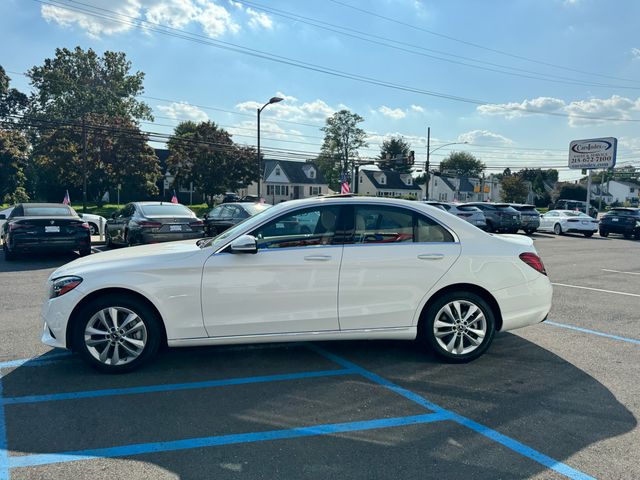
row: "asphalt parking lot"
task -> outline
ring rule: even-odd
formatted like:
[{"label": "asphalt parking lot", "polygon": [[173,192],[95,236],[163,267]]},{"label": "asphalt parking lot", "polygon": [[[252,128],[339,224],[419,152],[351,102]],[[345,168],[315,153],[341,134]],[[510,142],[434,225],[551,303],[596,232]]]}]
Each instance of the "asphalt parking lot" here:
[{"label": "asphalt parking lot", "polygon": [[615,238],[539,235],[533,237],[554,285],[554,305],[547,323],[498,335],[488,353],[469,365],[445,365],[411,342],[353,342],[184,349],[163,352],[155,363],[128,375],[107,376],[96,373],[74,356],[40,345],[38,313],[44,293],[42,285],[52,270],[75,257],[30,257],[9,263],[0,258],[0,479],[97,478],[234,478],[394,478],[411,479],[586,478],[621,479],[640,478],[638,457],[640,400],[640,242]]}]

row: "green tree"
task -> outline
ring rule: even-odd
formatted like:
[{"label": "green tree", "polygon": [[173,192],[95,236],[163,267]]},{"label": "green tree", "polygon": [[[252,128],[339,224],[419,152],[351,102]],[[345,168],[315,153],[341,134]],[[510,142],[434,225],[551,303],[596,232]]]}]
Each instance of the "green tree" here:
[{"label": "green tree", "polygon": [[526,202],[529,190],[526,183],[519,176],[513,175],[503,177],[502,182],[501,197],[504,202],[517,203],[522,203]]},{"label": "green tree", "polygon": [[27,164],[28,156],[28,143],[25,135],[21,132],[13,130],[0,130],[0,200],[6,203],[13,203],[30,200],[25,189],[25,176],[24,172]]},{"label": "green tree", "polygon": [[20,113],[27,108],[28,102],[28,97],[14,88],[10,88],[10,77],[8,77],[3,67],[0,64],[0,120],[9,123],[13,122],[17,119],[14,116]]},{"label": "green tree", "polygon": [[556,198],[572,200],[586,201],[587,193],[586,188],[582,186],[577,184],[568,183],[564,183],[558,186],[559,194],[560,195]]},{"label": "green tree", "polygon": [[366,132],[357,125],[364,121],[363,117],[348,110],[341,110],[326,119],[326,125],[321,128],[325,135],[320,155],[317,160],[318,167],[329,183],[330,188],[337,190],[341,173],[343,172],[350,173],[359,155],[357,150],[367,146]]},{"label": "green tree", "polygon": [[169,171],[173,174],[178,185],[188,185],[192,181],[195,187],[208,197],[210,202],[213,196],[229,190],[235,190],[246,186],[259,178],[255,167],[256,151],[252,148],[235,146],[229,133],[212,122],[202,122],[198,124],[189,121],[180,123],[175,129],[174,134],[167,144],[170,152],[167,162]]},{"label": "green tree", "polygon": [[451,152],[449,156],[440,162],[440,172],[459,177],[478,177],[485,168],[485,164],[470,153],[461,151],[463,152]]},{"label": "green tree", "polygon": [[397,161],[396,158],[406,158],[410,156],[411,146],[401,135],[384,140],[380,148],[379,161],[380,159],[379,165],[382,170],[391,170],[403,173],[410,173],[412,166],[403,161]]}]

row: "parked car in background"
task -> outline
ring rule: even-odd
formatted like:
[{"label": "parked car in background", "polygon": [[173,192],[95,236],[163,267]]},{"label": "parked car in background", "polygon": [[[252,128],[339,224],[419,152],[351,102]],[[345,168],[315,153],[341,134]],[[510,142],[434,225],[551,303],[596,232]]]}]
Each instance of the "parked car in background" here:
[{"label": "parked car in background", "polygon": [[112,218],[107,221],[105,238],[107,246],[118,245],[125,245],[129,246],[140,244],[166,242],[199,238],[204,237],[204,222],[196,217],[195,213],[183,205],[163,202],[134,202],[126,205],[119,211],[112,214]]},{"label": "parked car in background", "polygon": [[427,201],[424,203],[435,206],[440,207],[446,211],[463,219],[475,226],[483,230],[487,229],[486,218],[482,210],[474,206],[434,201]]},{"label": "parked car in background", "polygon": [[[584,213],[587,213],[586,201],[571,200],[565,199],[558,199],[554,205],[554,210],[571,210],[580,211]],[[598,212],[592,205],[589,210],[589,215],[596,219]]]},{"label": "parked car in background", "polygon": [[532,234],[539,228],[540,224],[540,214],[534,205],[526,204],[510,204],[510,206],[520,213],[521,226],[520,228],[527,234]]},{"label": "parked car in background", "polygon": [[214,208],[204,216],[205,236],[214,236],[219,234],[238,223],[270,207],[270,204],[238,202],[239,203],[221,204]]},{"label": "parked car in background", "polygon": [[631,238],[632,236],[636,239],[640,239],[640,209],[636,208],[617,207],[612,209],[600,219],[599,228],[599,234],[603,237],[607,237],[611,233],[624,235],[625,238]]},{"label": "parked car in background", "polygon": [[470,202],[461,205],[476,207],[482,211],[486,219],[486,230],[489,232],[497,232],[516,233],[521,228],[520,213],[514,209],[507,203],[496,203],[474,202]]},{"label": "parked car in background", "polygon": [[[49,275],[50,297],[43,306],[42,342],[50,346],[72,349],[90,364],[103,371],[116,373],[134,369],[151,360],[161,346],[188,346],[270,342],[375,339],[415,340],[447,361],[461,363],[480,357],[489,347],[497,331],[506,331],[545,321],[551,307],[552,287],[530,238],[489,236],[460,218],[416,201],[369,197],[328,197],[289,201],[267,209],[211,239],[110,251],[69,263]],[[305,224],[309,234],[286,226]]]},{"label": "parked car in background", "polygon": [[256,203],[260,200],[257,195],[246,195],[239,199],[240,202],[247,202]]},{"label": "parked car in background", "polygon": [[228,203],[239,202],[240,198],[238,194],[231,192],[227,192],[223,197],[221,203]]},{"label": "parked car in background", "polygon": [[572,210],[553,210],[546,213],[540,217],[540,222],[539,231],[551,231],[557,235],[561,235],[565,233],[578,233],[582,234],[586,237],[591,237],[598,229],[598,220],[594,219],[583,212]]},{"label": "parked car in background", "polygon": [[91,240],[89,226],[73,209],[64,204],[42,203],[23,203],[15,206],[2,226],[0,233],[2,239],[5,260],[13,260],[17,254],[38,251],[78,251],[82,257],[91,254]]},{"label": "parked car in background", "polygon": [[[2,230],[2,226],[6,221],[6,220],[9,216],[15,207],[11,206],[0,211],[0,233]],[[2,243],[2,239],[0,237],[0,244]]]},{"label": "parked car in background", "polygon": [[90,230],[92,236],[100,235],[104,235],[107,221],[107,219],[101,216],[92,214],[82,213],[77,214],[82,218],[89,224]]}]

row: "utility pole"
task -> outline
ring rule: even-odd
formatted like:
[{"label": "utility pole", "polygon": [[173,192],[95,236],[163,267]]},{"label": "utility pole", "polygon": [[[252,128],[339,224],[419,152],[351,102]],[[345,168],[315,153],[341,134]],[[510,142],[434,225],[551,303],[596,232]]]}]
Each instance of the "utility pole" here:
[{"label": "utility pole", "polygon": [[257,190],[257,194],[258,202],[261,202],[261,189],[262,173],[262,169],[260,147],[260,114],[262,109],[258,108],[257,111],[257,161],[258,169]]},{"label": "utility pole", "polygon": [[83,114],[82,119],[82,130],[83,152],[83,213],[86,213],[87,195],[87,174],[88,176],[87,167],[87,141],[86,118],[86,114]]},{"label": "utility pole", "polygon": [[426,173],[425,180],[426,178],[425,187],[425,200],[429,200],[429,188],[430,176],[429,172],[430,164],[430,127],[428,127],[427,134],[427,156],[425,168],[425,175]]},{"label": "utility pole", "polygon": [[586,214],[590,216],[590,211],[591,205],[590,207],[591,191],[591,174],[592,170],[590,168],[588,171],[587,189],[587,193],[586,202],[587,203],[586,208]]}]

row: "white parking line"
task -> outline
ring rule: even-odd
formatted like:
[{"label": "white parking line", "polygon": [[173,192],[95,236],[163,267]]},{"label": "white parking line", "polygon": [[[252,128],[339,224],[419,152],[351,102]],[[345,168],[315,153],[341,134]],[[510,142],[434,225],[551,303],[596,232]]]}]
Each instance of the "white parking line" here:
[{"label": "white parking line", "polygon": [[552,282],[552,285],[572,288],[588,290],[601,292],[608,293],[617,294],[626,296],[639,297],[640,299],[640,294],[636,294],[625,292],[614,291],[608,290],[589,287],[572,285],[567,284],[555,283]]},{"label": "white parking line", "polygon": [[623,271],[608,269],[602,269],[602,271],[614,273],[618,273],[632,275],[640,275],[640,272],[631,272]]}]

